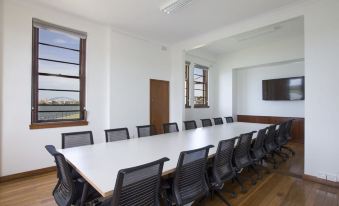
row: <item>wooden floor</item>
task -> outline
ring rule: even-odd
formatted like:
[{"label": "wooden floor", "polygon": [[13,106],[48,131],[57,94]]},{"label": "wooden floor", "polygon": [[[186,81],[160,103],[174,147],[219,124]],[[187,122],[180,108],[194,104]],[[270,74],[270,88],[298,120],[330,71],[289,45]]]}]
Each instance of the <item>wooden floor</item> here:
[{"label": "wooden floor", "polygon": [[[307,181],[299,178],[303,172],[303,145],[294,144],[290,146],[297,150],[297,155],[281,165],[278,170],[272,171],[272,174],[265,174],[262,180],[258,181],[256,185],[252,186],[246,181],[247,193],[241,193],[238,185],[230,183],[225,184],[225,188],[233,190],[238,193],[237,197],[233,198],[226,192],[223,193],[233,205],[246,206],[334,206],[339,206],[339,189]],[[53,188],[56,182],[56,174],[53,172],[29,178],[25,178],[0,184],[0,206],[27,206],[56,205],[51,194]],[[213,200],[207,199],[201,205],[216,206],[225,206],[217,196]]]}]

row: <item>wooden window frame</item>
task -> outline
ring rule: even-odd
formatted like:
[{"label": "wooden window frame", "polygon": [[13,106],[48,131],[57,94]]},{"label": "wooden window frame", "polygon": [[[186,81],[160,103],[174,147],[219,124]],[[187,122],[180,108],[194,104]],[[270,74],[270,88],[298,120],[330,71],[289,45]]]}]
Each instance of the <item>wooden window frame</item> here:
[{"label": "wooden window frame", "polygon": [[[39,29],[33,25],[32,28],[32,95],[31,120],[30,129],[56,128],[60,127],[81,126],[88,125],[86,107],[85,101],[86,99],[86,38],[80,38],[79,59],[79,77],[76,78],[80,80],[79,94],[80,118],[73,120],[62,120],[40,121],[38,120],[39,92],[39,75],[50,76],[55,76],[67,78],[74,78],[76,77],[65,75],[57,75],[51,74],[39,73]],[[61,61],[55,61],[53,62],[66,63]],[[53,28],[53,26],[48,26],[56,30],[59,28]],[[59,46],[54,45],[55,48]]]},{"label": "wooden window frame", "polygon": [[[209,108],[208,93],[208,71],[209,71],[208,67],[198,65],[198,67],[196,64],[195,68],[200,69],[203,71],[203,76],[202,74],[203,80],[203,94],[204,104],[198,104],[194,103],[194,108]],[[198,76],[194,73],[193,71],[193,76]],[[194,80],[194,85],[197,84],[196,80],[195,82]],[[195,90],[195,86],[193,89]],[[195,99],[195,96],[194,97]]]},{"label": "wooden window frame", "polygon": [[191,108],[190,103],[190,62],[185,62],[185,84],[186,88],[185,89],[186,93],[185,100],[185,108]]}]

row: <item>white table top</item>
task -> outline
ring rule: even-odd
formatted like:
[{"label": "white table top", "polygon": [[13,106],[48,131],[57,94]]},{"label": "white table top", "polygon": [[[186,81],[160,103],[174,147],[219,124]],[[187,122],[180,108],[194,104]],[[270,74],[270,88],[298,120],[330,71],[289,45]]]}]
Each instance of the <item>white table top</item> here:
[{"label": "white table top", "polygon": [[215,154],[219,141],[235,137],[241,134],[253,131],[257,131],[268,126],[267,124],[245,123],[236,122],[234,123],[202,128],[174,133],[164,134],[146,137],[107,143],[102,143],[86,146],[57,150],[64,155],[69,163],[104,197],[111,195],[114,188],[117,174],[120,169],[136,166],[157,160],[163,157],[167,157],[171,160],[164,163],[163,173],[167,174],[173,171],[176,167],[180,152],[200,148],[211,144],[216,146],[210,150],[209,155]]}]

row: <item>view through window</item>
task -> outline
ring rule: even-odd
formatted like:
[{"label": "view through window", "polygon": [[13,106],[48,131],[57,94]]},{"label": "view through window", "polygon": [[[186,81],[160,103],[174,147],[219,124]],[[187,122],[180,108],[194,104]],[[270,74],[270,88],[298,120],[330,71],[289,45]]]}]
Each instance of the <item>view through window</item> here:
[{"label": "view through window", "polygon": [[194,70],[193,74],[194,82],[194,107],[208,107],[208,67],[200,65],[194,65]]},{"label": "view through window", "polygon": [[32,123],[85,120],[85,100],[85,53],[86,39],[70,32],[66,32],[52,26],[35,26],[33,20],[33,40],[32,97]]}]

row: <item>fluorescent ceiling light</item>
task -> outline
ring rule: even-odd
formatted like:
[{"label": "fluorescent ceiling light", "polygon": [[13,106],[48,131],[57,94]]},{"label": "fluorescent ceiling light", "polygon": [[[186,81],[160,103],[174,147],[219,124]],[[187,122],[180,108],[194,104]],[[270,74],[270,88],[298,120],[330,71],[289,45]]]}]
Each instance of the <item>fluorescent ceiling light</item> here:
[{"label": "fluorescent ceiling light", "polygon": [[194,1],[192,0],[171,0],[169,1],[165,4],[162,6],[161,6],[160,10],[166,13],[167,14],[173,13],[179,9],[180,9],[192,3]]},{"label": "fluorescent ceiling light", "polygon": [[256,31],[249,32],[244,34],[241,34],[233,38],[237,41],[240,42],[253,39],[264,36],[277,31],[281,29],[281,26],[275,26],[265,29],[259,29]]}]

